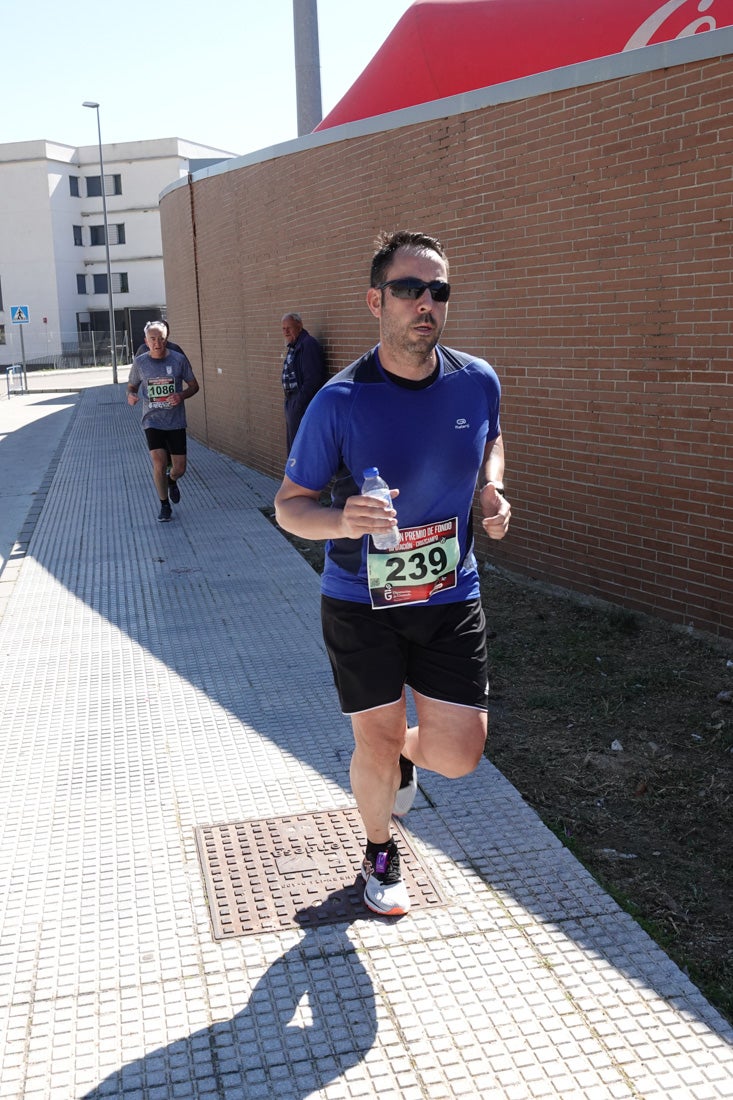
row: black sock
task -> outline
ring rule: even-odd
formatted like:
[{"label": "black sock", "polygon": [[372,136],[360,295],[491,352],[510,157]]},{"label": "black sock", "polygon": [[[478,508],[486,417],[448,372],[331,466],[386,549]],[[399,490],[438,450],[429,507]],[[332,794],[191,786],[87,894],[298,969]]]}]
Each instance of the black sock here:
[{"label": "black sock", "polygon": [[400,754],[399,763],[401,775],[400,788],[401,789],[409,785],[413,777],[414,767],[413,763]]},{"label": "black sock", "polygon": [[366,849],[367,858],[374,862],[373,856],[376,856],[377,853],[381,851],[386,851],[391,853],[396,850],[396,843],[393,837],[391,837],[387,842],[377,843],[367,840]]},{"label": "black sock", "polygon": [[399,852],[394,838],[390,837],[389,841],[378,844],[367,840],[365,860],[371,866],[371,870],[383,883],[390,884],[400,880],[400,861]]}]

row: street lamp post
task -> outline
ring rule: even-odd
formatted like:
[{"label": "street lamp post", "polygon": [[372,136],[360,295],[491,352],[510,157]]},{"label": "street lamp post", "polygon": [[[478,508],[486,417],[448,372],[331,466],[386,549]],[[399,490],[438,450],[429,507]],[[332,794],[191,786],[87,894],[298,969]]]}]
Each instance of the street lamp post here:
[{"label": "street lamp post", "polygon": [[109,242],[109,234],[107,210],[102,141],[99,108],[99,102],[84,101],[82,106],[95,109],[97,121],[101,187],[105,241],[109,314],[110,332],[113,372],[113,383],[117,384],[118,380],[116,338],[114,312]]}]

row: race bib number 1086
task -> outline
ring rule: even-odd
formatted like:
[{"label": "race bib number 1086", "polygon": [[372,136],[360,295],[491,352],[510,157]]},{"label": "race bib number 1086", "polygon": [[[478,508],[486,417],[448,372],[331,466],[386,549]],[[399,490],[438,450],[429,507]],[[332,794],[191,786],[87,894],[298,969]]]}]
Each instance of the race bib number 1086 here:
[{"label": "race bib number 1086", "polygon": [[172,406],[171,398],[175,393],[175,380],[172,378],[160,378],[158,379],[150,379],[147,384],[148,396],[150,404],[158,408]]}]

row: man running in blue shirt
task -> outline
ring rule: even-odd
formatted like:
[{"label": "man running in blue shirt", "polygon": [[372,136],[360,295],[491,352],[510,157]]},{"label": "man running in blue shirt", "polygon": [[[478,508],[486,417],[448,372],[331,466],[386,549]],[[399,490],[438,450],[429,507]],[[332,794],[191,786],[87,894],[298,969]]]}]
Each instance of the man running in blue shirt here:
[{"label": "man running in blue shirt", "polygon": [[[306,412],[275,500],[278,523],[285,529],[307,539],[328,539],[322,583],[322,627],[343,712],[351,717],[355,743],[349,775],[367,837],[363,869],[366,905],[377,913],[401,915],[410,905],[390,824],[392,814],[406,812],[415,797],[417,767],[455,778],[474,770],[481,758],[487,733],[488,684],[485,627],[472,534],[472,506],[478,481],[483,530],[492,540],[505,537],[511,509],[503,494],[504,453],[499,418],[501,389],[495,372],[483,359],[439,345],[450,293],[447,258],[439,240],[422,233],[400,232],[381,236],[372,263],[367,306],[379,323],[379,344],[321,388]],[[359,492],[365,469],[375,465],[392,490],[393,507]],[[378,551],[369,535],[390,529],[396,518],[402,536],[397,550]],[[419,725],[407,728],[405,685],[412,689]],[[332,504],[328,509],[320,504],[321,490],[332,481]]]}]

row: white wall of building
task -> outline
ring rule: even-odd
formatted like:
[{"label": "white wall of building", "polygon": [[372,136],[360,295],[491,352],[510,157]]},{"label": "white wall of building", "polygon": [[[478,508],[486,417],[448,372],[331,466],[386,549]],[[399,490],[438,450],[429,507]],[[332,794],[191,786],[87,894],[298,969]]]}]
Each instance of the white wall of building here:
[{"label": "white wall of building", "polygon": [[[0,344],[0,369],[21,361],[20,325],[12,323],[11,306],[23,305],[29,308],[30,322],[22,327],[26,363],[41,358],[57,359],[77,340],[80,326],[95,314],[93,325],[109,328],[109,299],[105,286],[95,288],[94,275],[100,276],[105,285],[107,272],[102,195],[88,195],[87,179],[99,177],[99,145],[72,147],[42,140],[0,145],[0,324],[4,329],[5,342]],[[164,189],[200,166],[198,161],[220,161],[235,154],[175,138],[103,145],[105,179],[119,177],[119,194],[107,192],[107,219],[110,230],[110,263],[119,353],[123,354],[121,327],[129,330],[130,311],[151,310],[153,316],[166,307],[158,197]],[[78,182],[78,196],[72,193],[71,176]],[[83,276],[86,293],[80,293],[78,279]],[[114,232],[119,225],[124,238],[118,242]],[[116,289],[116,276],[124,283],[124,289]],[[124,350],[129,351],[130,331]]]},{"label": "white wall of building", "polygon": [[22,143],[21,157],[3,162],[0,171],[0,280],[3,310],[0,323],[5,325],[5,345],[0,345],[0,364],[20,361],[20,326],[11,323],[11,306],[27,305],[34,320],[33,333],[29,324],[23,327],[26,354],[40,354],[46,342],[41,319],[50,312],[54,320],[58,324],[58,312],[52,218],[48,195],[48,163],[37,143]]},{"label": "white wall of building", "polygon": [[69,177],[78,173],[76,166],[70,158],[66,163],[48,162],[48,197],[51,213],[55,275],[56,279],[56,302],[54,310],[46,310],[43,315],[48,318],[45,328],[48,349],[60,350],[62,344],[74,338],[77,329],[76,312],[78,308],[76,289],[76,273],[78,269],[80,249],[75,247],[73,238],[74,206],[70,194]]}]

